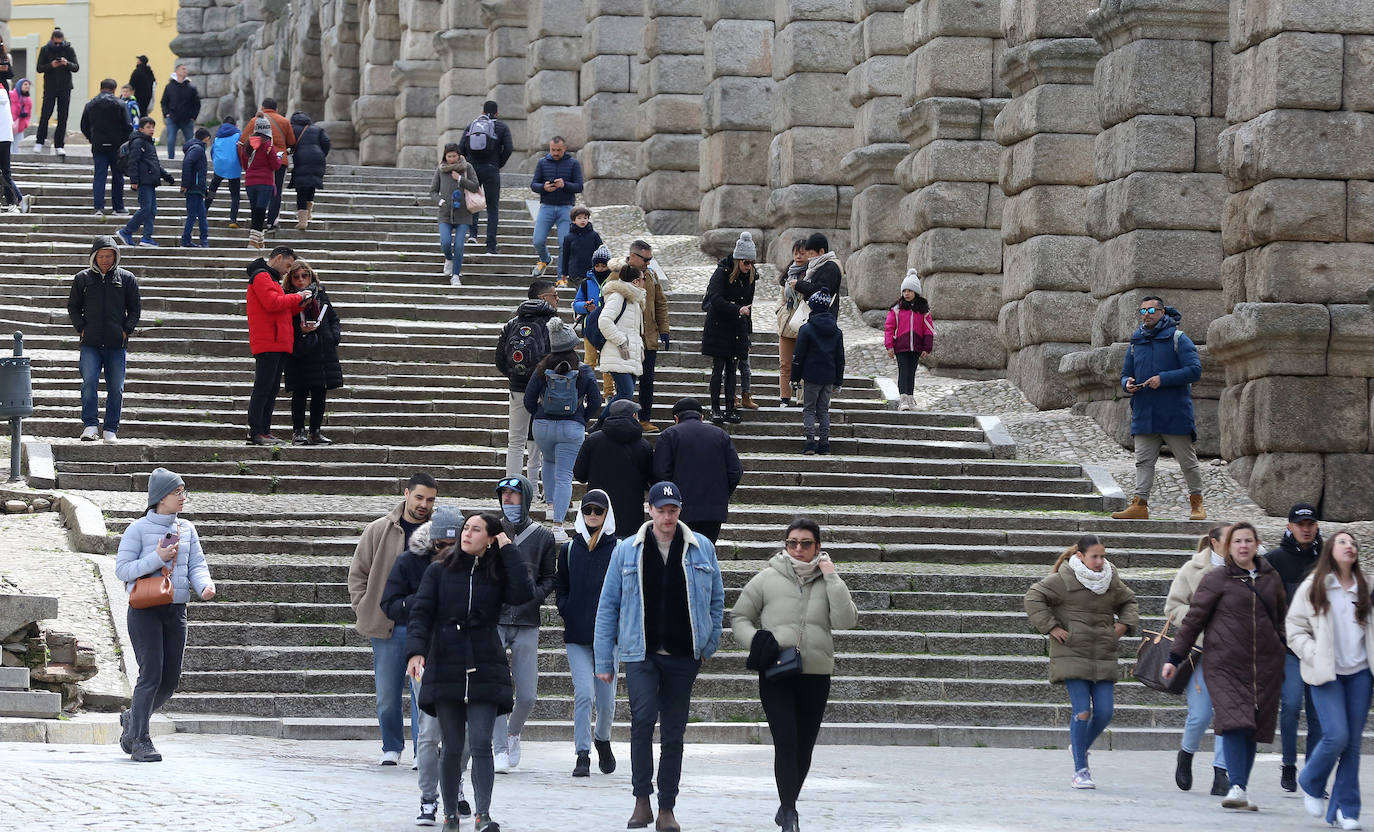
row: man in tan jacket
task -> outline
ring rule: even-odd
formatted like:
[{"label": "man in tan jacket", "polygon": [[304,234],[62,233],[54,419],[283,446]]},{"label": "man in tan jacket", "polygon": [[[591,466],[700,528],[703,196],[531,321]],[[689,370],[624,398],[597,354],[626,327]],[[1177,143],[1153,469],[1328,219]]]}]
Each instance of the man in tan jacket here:
[{"label": "man in tan jacket", "polygon": [[668,349],[670,343],[668,305],[665,292],[649,263],[653,258],[651,245],[642,240],[632,242],[626,262],[642,271],[645,276],[644,288],[646,292],[643,314],[643,333],[644,355],[641,374],[638,379],[641,426],[645,432],[651,433],[660,431],[652,422],[656,357],[658,348]]},{"label": "man in tan jacket", "polygon": [[[380,765],[396,766],[404,747],[403,719],[401,706],[407,658],[405,654],[406,626],[392,622],[382,610],[380,604],[387,580],[398,556],[408,546],[411,533],[430,518],[437,495],[437,483],[428,473],[419,472],[410,477],[404,492],[404,502],[388,514],[368,524],[358,542],[348,574],[350,604],[356,616],[356,632],[371,639],[376,693],[376,711],[381,730],[383,752]],[[419,723],[417,703],[411,701],[412,742]]]}]

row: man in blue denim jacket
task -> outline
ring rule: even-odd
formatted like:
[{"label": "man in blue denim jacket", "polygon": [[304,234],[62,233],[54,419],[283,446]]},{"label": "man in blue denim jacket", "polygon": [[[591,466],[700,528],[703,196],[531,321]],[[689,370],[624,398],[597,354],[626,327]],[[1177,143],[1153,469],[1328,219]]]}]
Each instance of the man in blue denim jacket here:
[{"label": "man in blue denim jacket", "polygon": [[[636,803],[627,828],[645,828],[653,822],[656,830],[680,830],[674,815],[682,764],[683,743],[693,685],[703,660],[713,655],[720,643],[724,606],[724,587],[713,544],[678,520],[682,505],[679,488],[673,482],[659,482],[649,490],[650,519],[636,534],[618,543],[611,557],[598,608],[594,641],[597,678],[610,682],[616,669],[616,650],[626,664],[626,679],[632,718],[631,737],[632,785]],[[656,820],[648,800],[653,791],[652,741],[656,721],[659,725],[661,747],[658,782],[659,810]]]}]

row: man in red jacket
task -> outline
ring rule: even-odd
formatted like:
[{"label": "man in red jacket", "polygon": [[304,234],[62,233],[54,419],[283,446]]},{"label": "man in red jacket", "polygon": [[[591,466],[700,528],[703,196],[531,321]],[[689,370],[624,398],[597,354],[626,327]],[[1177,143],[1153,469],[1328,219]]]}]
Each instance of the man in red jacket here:
[{"label": "man in red jacket", "polygon": [[294,338],[292,318],[313,295],[311,288],[290,295],[283,291],[281,281],[296,260],[295,252],[290,247],[278,246],[272,250],[268,258],[259,258],[248,265],[247,311],[250,347],[256,362],[255,380],[249,404],[248,417],[249,434],[247,445],[282,445],[284,441],[271,434],[270,425],[286,360],[293,350]]}]

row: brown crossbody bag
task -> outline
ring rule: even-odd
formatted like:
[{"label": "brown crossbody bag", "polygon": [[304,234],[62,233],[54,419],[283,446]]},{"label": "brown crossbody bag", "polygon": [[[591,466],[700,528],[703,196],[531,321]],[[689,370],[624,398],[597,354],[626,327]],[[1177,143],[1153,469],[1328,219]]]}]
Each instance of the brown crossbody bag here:
[{"label": "brown crossbody bag", "polygon": [[[137,579],[129,596],[129,606],[136,609],[145,609],[173,604],[174,594],[171,576],[174,570],[177,557],[174,553],[173,559],[165,564],[159,572]],[[178,525],[178,553],[179,551],[179,523]]]}]

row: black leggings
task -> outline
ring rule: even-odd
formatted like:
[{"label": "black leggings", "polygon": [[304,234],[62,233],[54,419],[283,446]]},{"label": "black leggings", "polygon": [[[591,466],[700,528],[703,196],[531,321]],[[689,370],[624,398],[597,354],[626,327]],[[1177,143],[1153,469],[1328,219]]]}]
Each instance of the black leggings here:
[{"label": "black leggings", "polygon": [[829,694],[831,679],[829,675],[804,674],[781,681],[760,680],[760,697],[774,743],[774,765],[776,785],[782,808],[795,809],[797,798],[808,774]]},{"label": "black leggings", "polygon": [[465,703],[449,700],[435,702],[436,715],[439,721],[442,735],[442,746],[440,764],[440,787],[446,815],[457,815],[458,792],[461,782],[464,742],[470,750],[472,779],[476,812],[484,816],[489,814],[494,778],[494,762],[492,750],[492,740],[497,708],[492,703],[476,702]]},{"label": "black leggings", "polygon": [[310,202],[314,201],[316,188],[304,186],[296,186],[296,207],[298,211],[306,210]]},{"label": "black leggings", "polygon": [[722,382],[723,375],[726,400],[725,411],[735,411],[735,396],[737,376],[738,359],[733,357],[728,358],[714,357],[710,385],[710,391],[713,413],[721,413],[720,401]]},{"label": "black leggings", "polygon": [[321,387],[312,389],[298,388],[293,391],[292,400],[292,413],[293,433],[304,433],[307,398],[310,406],[310,417],[309,426],[312,433],[320,432],[325,412],[327,390]]},{"label": "black leggings", "polygon": [[920,351],[896,352],[896,359],[898,367],[898,377],[897,382],[900,395],[912,395],[914,391],[914,382],[921,355]]}]

